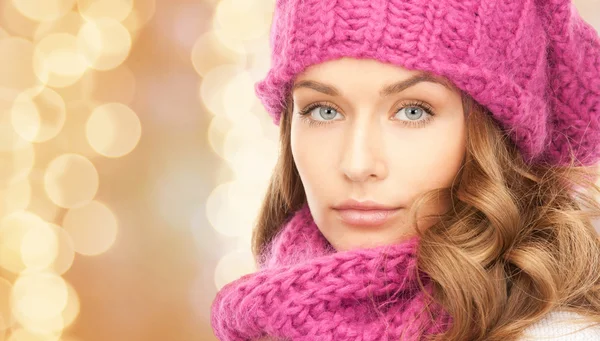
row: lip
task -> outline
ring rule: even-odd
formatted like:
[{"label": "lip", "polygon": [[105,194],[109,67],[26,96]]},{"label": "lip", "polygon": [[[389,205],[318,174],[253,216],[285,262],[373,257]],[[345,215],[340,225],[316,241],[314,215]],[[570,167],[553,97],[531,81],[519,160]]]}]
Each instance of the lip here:
[{"label": "lip", "polygon": [[365,226],[379,226],[384,224],[392,218],[400,209],[400,207],[385,205],[372,201],[365,201],[347,200],[332,208],[338,213],[338,214],[342,222],[350,225]]},{"label": "lip", "polygon": [[333,207],[333,209],[340,210],[378,210],[382,211],[387,210],[395,210],[401,207],[385,205],[374,201],[369,200],[365,201],[358,201],[353,199],[349,199],[344,201],[341,203]]}]

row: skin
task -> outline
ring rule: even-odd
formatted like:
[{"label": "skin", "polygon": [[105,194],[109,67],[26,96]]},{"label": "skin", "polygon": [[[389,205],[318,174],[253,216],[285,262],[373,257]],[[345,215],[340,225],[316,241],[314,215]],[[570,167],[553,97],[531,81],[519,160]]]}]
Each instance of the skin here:
[{"label": "skin", "polygon": [[[386,86],[406,80],[421,73],[417,70],[411,70],[369,59],[357,59],[345,57],[310,66],[293,81],[293,115],[291,123],[291,145],[293,157],[305,190],[307,201],[317,226],[334,248],[339,251],[392,244],[403,240],[416,233],[408,223],[408,211],[417,195],[432,189],[451,185],[464,160],[466,139],[465,120],[460,92],[445,79],[433,76],[446,85],[428,81],[419,82],[399,92],[381,96],[380,91]],[[386,224],[375,227],[349,225],[341,221],[338,212],[331,207],[347,199],[370,200],[400,208]],[[441,199],[427,207],[418,215],[446,212],[449,208],[449,201]],[[321,86],[311,86],[311,82],[317,82],[336,89],[337,94],[327,91]],[[300,111],[314,103],[322,103],[301,117]],[[420,219],[418,228],[428,228],[434,221]],[[428,114],[416,101],[423,102],[433,110],[433,115]]]}]

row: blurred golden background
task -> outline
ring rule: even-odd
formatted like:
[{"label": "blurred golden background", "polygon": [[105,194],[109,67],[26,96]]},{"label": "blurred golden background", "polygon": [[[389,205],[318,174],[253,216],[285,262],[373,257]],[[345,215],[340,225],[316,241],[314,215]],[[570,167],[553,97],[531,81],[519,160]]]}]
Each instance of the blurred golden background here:
[{"label": "blurred golden background", "polygon": [[[219,287],[254,270],[250,246],[251,229],[277,155],[277,129],[254,95],[254,83],[265,75],[269,66],[269,29],[275,0],[0,0],[0,341],[139,341],[216,340],[210,327],[210,305]],[[575,1],[584,18],[600,29],[600,0]]]}]

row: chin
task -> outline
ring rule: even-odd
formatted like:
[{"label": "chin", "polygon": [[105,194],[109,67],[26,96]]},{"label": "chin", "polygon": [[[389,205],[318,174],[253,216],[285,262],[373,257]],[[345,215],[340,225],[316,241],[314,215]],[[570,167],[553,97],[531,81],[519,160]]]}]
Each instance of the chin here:
[{"label": "chin", "polygon": [[333,247],[338,251],[347,251],[357,249],[364,249],[377,247],[397,243],[399,239],[384,235],[377,236],[369,235],[354,234],[349,236],[347,233],[339,238],[331,238],[334,240],[328,239],[328,240]]},{"label": "chin", "polygon": [[389,233],[392,231],[379,229],[368,227],[353,227],[343,226],[336,224],[334,230],[322,231],[323,234],[336,251],[347,251],[355,249],[363,249],[396,244],[411,237],[415,234],[405,231],[400,233],[396,229],[395,233]]}]

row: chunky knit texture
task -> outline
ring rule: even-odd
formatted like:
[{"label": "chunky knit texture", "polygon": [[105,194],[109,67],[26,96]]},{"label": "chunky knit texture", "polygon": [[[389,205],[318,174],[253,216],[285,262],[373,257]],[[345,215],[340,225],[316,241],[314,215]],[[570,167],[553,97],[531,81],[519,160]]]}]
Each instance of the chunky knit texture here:
[{"label": "chunky knit texture", "polygon": [[445,77],[488,109],[518,147],[528,163],[566,164],[570,157],[571,148],[576,158],[576,164],[591,165],[600,160],[600,40],[596,31],[580,17],[570,0],[286,0],[277,0],[271,28],[271,67],[264,79],[255,84],[256,93],[277,126],[295,77],[309,66],[339,57],[370,58],[416,70],[421,70]]},{"label": "chunky knit texture", "polygon": [[[336,252],[315,225],[308,206],[304,205],[285,224],[259,262],[259,271],[247,275],[221,288],[212,304],[211,324],[216,336],[220,341],[243,341],[256,340],[267,335],[278,339],[298,341],[348,341],[421,340],[423,336],[441,332],[450,325],[451,319],[437,304],[433,304],[426,310],[426,293],[431,294],[431,286],[427,276],[417,269],[416,250],[419,239],[418,235],[395,245]],[[419,278],[424,285],[425,292],[419,288]]]}]

